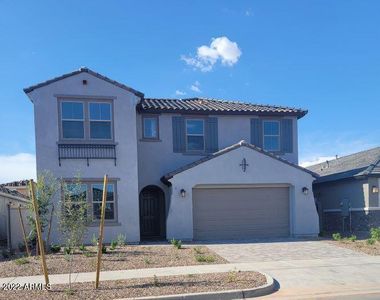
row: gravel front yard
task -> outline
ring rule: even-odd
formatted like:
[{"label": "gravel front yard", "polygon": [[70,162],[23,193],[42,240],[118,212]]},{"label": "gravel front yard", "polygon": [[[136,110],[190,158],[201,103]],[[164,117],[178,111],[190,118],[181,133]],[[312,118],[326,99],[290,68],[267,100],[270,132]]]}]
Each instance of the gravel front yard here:
[{"label": "gravel front yard", "polygon": [[[203,264],[219,264],[228,262],[205,246],[196,247],[188,246],[184,246],[180,249],[177,249],[171,245],[161,245],[147,246],[137,245],[133,246],[117,247],[115,251],[107,250],[107,253],[102,255],[102,271],[129,269],[164,267],[181,266]],[[1,277],[40,275],[42,274],[40,260],[34,256],[25,260],[16,260],[14,257],[12,260],[0,261],[0,265]],[[96,269],[96,248],[92,246],[88,246],[84,252],[78,251],[74,254],[73,272],[94,272]],[[60,253],[47,255],[47,263],[49,274],[68,273],[70,264],[67,258],[61,251]]]},{"label": "gravel front yard", "polygon": [[101,282],[99,290],[94,290],[94,283],[79,283],[73,284],[73,294],[68,296],[67,285],[56,285],[52,287],[51,291],[0,291],[7,300],[18,299],[27,295],[27,299],[111,299],[127,297],[136,297],[176,294],[215,291],[252,288],[260,286],[266,283],[266,279],[264,275],[256,272],[246,272],[233,271],[226,273],[218,273],[194,275],[172,276],[126,280]]},{"label": "gravel front yard", "polygon": [[366,240],[358,240],[353,242],[351,241],[346,240],[343,240],[339,241],[327,241],[337,246],[347,248],[355,251],[362,252],[366,254],[376,256],[376,255],[380,255],[380,242],[376,242],[372,245],[368,244]]}]

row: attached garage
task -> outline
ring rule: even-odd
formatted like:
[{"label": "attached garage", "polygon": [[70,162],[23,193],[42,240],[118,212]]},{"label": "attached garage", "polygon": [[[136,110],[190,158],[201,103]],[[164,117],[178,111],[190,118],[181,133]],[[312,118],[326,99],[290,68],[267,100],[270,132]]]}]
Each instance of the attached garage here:
[{"label": "attached garage", "polygon": [[219,188],[193,188],[193,236],[195,240],[230,239],[246,239],[276,237],[287,237],[290,235],[289,224],[289,187],[237,187]]},{"label": "attached garage", "polygon": [[182,240],[238,240],[262,238],[317,236],[319,229],[317,212],[312,191],[312,184],[315,174],[301,167],[245,142],[240,142],[204,158],[184,166],[163,176],[162,180],[170,187],[170,197],[166,222],[168,239],[174,238]]}]

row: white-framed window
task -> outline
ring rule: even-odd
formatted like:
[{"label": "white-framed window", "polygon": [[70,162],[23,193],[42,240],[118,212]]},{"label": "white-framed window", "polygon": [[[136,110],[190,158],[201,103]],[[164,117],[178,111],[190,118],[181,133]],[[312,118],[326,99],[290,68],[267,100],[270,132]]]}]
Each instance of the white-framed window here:
[{"label": "white-framed window", "polygon": [[152,139],[156,140],[159,139],[159,123],[158,116],[143,116],[143,139]]},{"label": "white-framed window", "polygon": [[60,138],[63,140],[81,140],[85,141],[98,140],[104,140],[109,141],[113,140],[113,129],[112,102],[110,101],[81,100],[59,99],[60,127]]},{"label": "white-framed window", "polygon": [[62,139],[84,139],[85,134],[84,119],[84,106],[82,102],[66,101],[61,103],[61,117]]},{"label": "white-framed window", "polygon": [[[92,205],[92,213],[93,221],[100,220],[101,214],[101,210],[103,190],[103,183],[91,183]],[[113,183],[108,183],[107,186],[106,207],[105,210],[105,220],[111,220],[111,221],[116,219],[116,213],[115,208],[116,210],[115,197],[115,187]]]},{"label": "white-framed window", "polygon": [[280,151],[280,122],[277,120],[264,120],[263,123],[263,146],[264,150],[269,151]]},{"label": "white-framed window", "polygon": [[110,103],[94,102],[89,102],[89,121],[90,135],[90,139],[97,139],[108,140],[112,139],[112,116],[111,105]]},{"label": "white-framed window", "polygon": [[200,119],[186,119],[186,150],[189,151],[204,151],[205,147],[204,124],[204,120]]}]

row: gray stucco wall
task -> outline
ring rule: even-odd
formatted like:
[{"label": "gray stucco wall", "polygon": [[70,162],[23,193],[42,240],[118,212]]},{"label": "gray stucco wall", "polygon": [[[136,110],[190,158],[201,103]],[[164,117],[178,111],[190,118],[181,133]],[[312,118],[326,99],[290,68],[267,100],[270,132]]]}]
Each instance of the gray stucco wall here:
[{"label": "gray stucco wall", "polygon": [[[380,198],[379,193],[372,193],[372,186],[379,186],[379,178],[374,178],[356,179],[352,179],[315,184],[313,188],[316,199],[320,205],[319,213],[322,220],[322,230],[329,231],[360,231],[367,230],[374,226],[380,226]],[[350,210],[348,214],[342,214],[341,202],[346,202],[350,204]]]},{"label": "gray stucco wall", "polygon": [[[175,114],[159,114],[159,141],[142,141],[142,116],[140,113],[137,117],[138,157],[139,155],[139,190],[150,184],[158,185],[167,192],[167,188],[160,182],[160,178],[167,173],[187,164],[202,158],[203,156],[178,153],[173,153],[172,116],[179,116]],[[250,119],[255,116],[239,116],[209,115],[218,118],[218,136],[219,150],[243,140],[250,142]],[[287,153],[282,156],[291,162],[298,164],[298,149],[297,126],[297,119],[293,117],[293,153]]]},{"label": "gray stucco wall", "polygon": [[322,183],[318,184],[314,184],[313,188],[316,199],[322,204],[322,209],[341,209],[340,203],[345,199],[350,202],[352,208],[368,207],[368,180],[366,179],[356,180],[358,179],[349,179],[349,180],[330,182]]},{"label": "gray stucco wall", "polygon": [[[129,242],[139,242],[138,184],[137,146],[136,125],[136,104],[139,99],[133,94],[125,90],[91,75],[87,73],[80,73],[35,90],[28,95],[34,102],[37,167],[37,174],[49,169],[57,178],[72,178],[79,174],[82,179],[102,179],[105,173],[111,178],[117,178],[118,223],[106,225],[105,230],[105,241],[109,242],[120,233],[125,234]],[[114,108],[114,128],[117,157],[116,167],[113,160],[91,160],[88,167],[85,160],[62,160],[60,167],[58,162],[57,145],[59,139],[57,95],[65,95],[65,98],[75,97],[80,99],[82,97],[113,98]],[[57,220],[54,218],[52,237],[52,242],[60,242],[60,235],[57,229]],[[98,234],[98,227],[90,227],[86,241],[90,241],[92,234]],[[83,85],[81,80],[87,80],[87,84]]]}]

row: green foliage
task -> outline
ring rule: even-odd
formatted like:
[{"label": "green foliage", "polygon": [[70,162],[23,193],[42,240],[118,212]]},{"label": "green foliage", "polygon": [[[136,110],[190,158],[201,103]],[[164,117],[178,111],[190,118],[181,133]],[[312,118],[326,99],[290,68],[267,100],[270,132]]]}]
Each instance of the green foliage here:
[{"label": "green foliage", "polygon": [[69,288],[71,291],[71,277],[74,254],[73,250],[82,245],[84,237],[87,232],[87,225],[89,222],[89,218],[87,212],[89,208],[86,197],[86,189],[78,176],[74,181],[69,183],[61,181],[61,192],[62,190],[60,205],[60,209],[57,210],[59,228],[65,245],[65,253],[70,259],[69,282]]},{"label": "green foliage", "polygon": [[64,247],[64,251],[63,251],[65,255],[69,255],[73,253],[71,252],[73,252],[71,247]]},{"label": "green foliage", "polygon": [[181,240],[177,240],[173,238],[171,241],[171,243],[175,248],[180,249],[182,248],[182,242]]},{"label": "green foliage", "polygon": [[237,280],[237,278],[238,272],[234,271],[230,271],[229,273],[228,271],[227,277],[227,281],[231,283],[232,282],[236,282]]},{"label": "green foliage", "polygon": [[106,254],[107,253],[107,249],[105,245],[102,245],[102,251],[101,249],[102,253],[102,254]]},{"label": "green foliage", "polygon": [[14,264],[21,265],[28,264],[29,262],[29,260],[25,257],[21,257],[19,258],[14,261],[16,263]]},{"label": "green foliage", "polygon": [[333,233],[332,236],[333,240],[338,241],[342,240],[342,237],[340,233]]},{"label": "green foliage", "polygon": [[83,244],[79,246],[79,250],[82,250],[80,251],[85,252],[87,250],[85,246]]},{"label": "green foliage", "polygon": [[91,240],[91,242],[93,246],[97,246],[98,242],[98,239],[95,234],[93,234]]},{"label": "green foliage", "polygon": [[117,239],[117,245],[121,247],[124,247],[126,244],[126,236],[123,234],[118,234]]},{"label": "green foliage", "polygon": [[152,263],[152,261],[148,258],[144,258],[145,265],[146,264],[148,265]]},{"label": "green foliage", "polygon": [[52,244],[50,247],[50,249],[52,253],[56,253],[60,252],[61,248],[61,246],[57,244]]},{"label": "green foliage", "polygon": [[92,257],[95,255],[93,253],[89,252],[85,252],[82,254],[86,257]]},{"label": "green foliage", "polygon": [[210,263],[215,261],[215,257],[211,255],[196,255],[195,257],[198,262],[205,262]]},{"label": "green foliage", "polygon": [[110,246],[110,250],[112,250],[112,251],[116,249],[117,245],[117,241],[113,240],[112,239]]},{"label": "green foliage", "polygon": [[[38,210],[41,227],[41,230],[43,233],[48,224],[53,200],[56,195],[59,188],[59,181],[54,177],[52,173],[48,171],[44,171],[38,176],[37,181],[35,185],[35,195],[38,206],[39,212]],[[34,241],[37,235],[36,230],[35,219],[35,215],[32,200],[28,204],[28,208],[31,213],[27,215],[27,220],[31,230],[28,236],[28,241]]]},{"label": "green foliage", "polygon": [[350,235],[352,236],[348,237],[348,240],[352,242],[355,242],[357,240],[357,236],[355,235]]},{"label": "green foliage", "polygon": [[375,239],[371,238],[369,239],[367,239],[367,244],[372,245],[374,245],[376,241]]},{"label": "green foliage", "polygon": [[202,248],[200,247],[194,247],[193,250],[194,250],[196,254],[203,254]]},{"label": "green foliage", "polygon": [[370,233],[371,239],[373,239],[377,241],[380,241],[380,227],[374,227],[370,229]]}]

